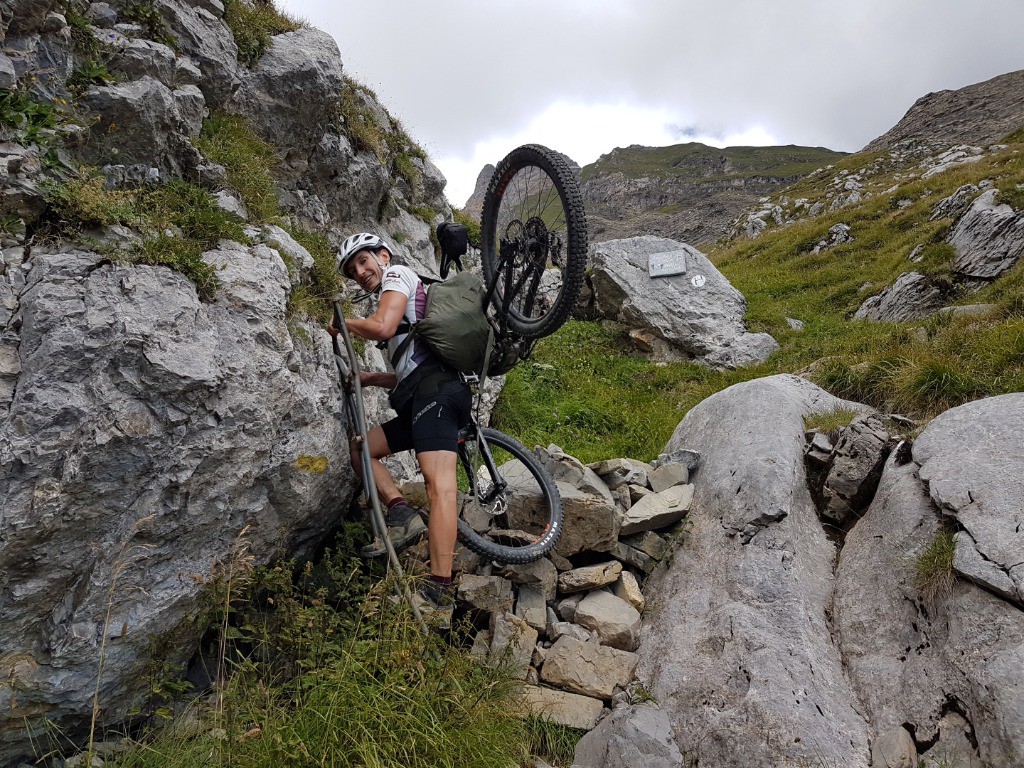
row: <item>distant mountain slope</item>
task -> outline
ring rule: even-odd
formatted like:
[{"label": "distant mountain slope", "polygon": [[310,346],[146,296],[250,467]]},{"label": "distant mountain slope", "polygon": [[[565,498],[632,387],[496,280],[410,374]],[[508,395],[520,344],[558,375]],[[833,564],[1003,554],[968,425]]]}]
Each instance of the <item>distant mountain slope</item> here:
[{"label": "distant mountain slope", "polygon": [[1024,70],[1019,70],[956,90],[945,90],[928,94],[918,99],[905,115],[891,130],[869,143],[863,151],[879,151],[892,148],[900,142],[910,139],[925,139],[937,146],[949,146],[954,144],[987,145],[998,141],[1024,124]]},{"label": "distant mountain slope", "polygon": [[725,235],[738,215],[755,204],[760,197],[770,194],[815,170],[840,160],[845,154],[827,149],[792,146],[714,148],[698,143],[655,148],[636,146],[615,149],[582,169],[582,188],[592,240],[599,241],[644,234],[656,234],[674,238],[696,245],[708,245]]}]

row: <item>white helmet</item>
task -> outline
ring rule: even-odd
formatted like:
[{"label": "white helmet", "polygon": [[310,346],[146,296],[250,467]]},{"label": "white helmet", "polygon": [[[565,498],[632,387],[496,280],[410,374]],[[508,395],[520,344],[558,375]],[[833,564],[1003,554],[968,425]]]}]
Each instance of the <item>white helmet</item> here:
[{"label": "white helmet", "polygon": [[384,240],[375,234],[364,232],[349,236],[344,240],[336,257],[337,266],[342,275],[346,275],[345,269],[351,260],[360,252],[367,249],[375,251],[381,248],[387,248],[390,253],[390,248]]}]

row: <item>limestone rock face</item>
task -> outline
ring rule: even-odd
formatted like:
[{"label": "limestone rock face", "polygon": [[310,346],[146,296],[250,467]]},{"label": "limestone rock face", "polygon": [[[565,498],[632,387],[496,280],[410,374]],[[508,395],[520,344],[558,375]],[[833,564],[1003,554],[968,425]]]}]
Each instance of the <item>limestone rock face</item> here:
[{"label": "limestone rock face", "polygon": [[563,634],[546,654],[541,676],[544,681],[572,692],[606,700],[610,698],[616,686],[625,687],[632,678],[637,662],[637,656],[633,653],[601,645],[594,642],[584,642]]},{"label": "limestone rock face", "polygon": [[167,662],[184,662],[196,648],[204,596],[243,559],[259,563],[309,546],[336,521],[350,499],[352,482],[339,392],[327,337],[312,327],[301,342],[290,335],[285,315],[289,275],[278,252],[265,245],[225,245],[205,258],[223,267],[219,273],[224,285],[213,303],[201,303],[190,280],[164,267],[121,267],[94,253],[73,249],[55,253],[33,248],[31,268],[0,340],[0,360],[14,357],[18,368],[0,413],[0,530],[0,674],[13,685],[0,688],[0,759],[29,752],[22,713],[39,710],[58,723],[81,724],[93,692],[100,645],[105,643],[105,671],[99,691],[106,722],[117,722],[149,692],[143,669],[155,640],[164,643]]},{"label": "limestone rock face", "polygon": [[[591,251],[593,270],[592,281],[596,308],[599,315],[631,327],[648,331],[669,344],[679,359],[694,359],[716,368],[736,368],[762,361],[779,346],[768,334],[748,334],[743,323],[746,303],[743,297],[700,251],[686,244],[664,238],[645,236],[596,244]],[[687,273],[675,276],[651,278],[648,271],[649,255],[672,251],[685,251]]]},{"label": "limestone rock face", "polygon": [[336,113],[336,103],[343,87],[342,64],[336,41],[324,31],[304,27],[296,31],[274,36],[267,50],[253,69],[244,71],[241,84],[233,96],[232,107],[260,128],[261,134],[275,145],[287,147],[290,152],[310,152],[325,133],[325,125]]},{"label": "limestone rock face", "polygon": [[806,482],[803,458],[803,416],[842,408],[864,410],[862,406],[840,400],[795,376],[775,376],[735,385],[705,400],[686,415],[667,446],[666,453],[685,446],[701,453],[701,466],[690,478],[695,488],[686,543],[675,554],[669,566],[652,575],[648,593],[666,596],[648,606],[641,637],[638,679],[648,686],[672,725],[672,734],[682,752],[703,764],[740,766],[821,764],[868,766],[868,733],[824,617],[831,598],[833,547],[822,531]]}]

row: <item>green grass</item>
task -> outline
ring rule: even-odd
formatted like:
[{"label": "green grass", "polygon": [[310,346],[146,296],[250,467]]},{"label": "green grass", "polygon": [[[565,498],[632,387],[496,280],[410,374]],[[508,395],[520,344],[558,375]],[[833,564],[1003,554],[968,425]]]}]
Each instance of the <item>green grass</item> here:
[{"label": "green grass", "polygon": [[576,733],[516,716],[518,685],[504,669],[484,666],[463,650],[461,642],[450,643],[438,633],[423,633],[403,603],[392,602],[389,582],[377,583],[352,554],[359,539],[348,525],[338,543],[318,564],[295,569],[284,565],[252,574],[247,588],[229,601],[222,648],[232,673],[218,695],[219,705],[196,705],[193,715],[138,737],[132,750],[107,760],[109,768],[191,768],[225,766],[236,768],[277,768],[284,765],[389,768],[503,768],[526,765],[532,745],[559,759],[572,754]]},{"label": "green grass", "polygon": [[557,333],[540,341],[530,360],[519,365],[510,372],[493,418],[496,427],[516,436],[529,447],[554,443],[586,463],[619,455],[649,460],[655,458],[684,412],[680,399],[685,385],[705,382],[712,373],[689,363],[658,366],[630,352],[617,334],[595,323],[570,321]]},{"label": "green grass", "polygon": [[11,131],[19,142],[25,145],[42,141],[57,124],[58,115],[54,107],[48,104],[35,101],[25,94],[18,91],[0,90],[0,128],[5,129],[4,133]]},{"label": "green grass", "polygon": [[248,3],[241,0],[226,0],[224,4],[224,20],[232,31],[238,50],[238,61],[250,67],[254,66],[269,46],[273,35],[296,30],[302,26],[300,22],[277,9],[273,2],[262,2]]},{"label": "green grass", "polygon": [[219,284],[215,268],[203,261],[202,252],[218,247],[219,240],[228,239],[244,243],[248,242],[238,217],[220,208],[210,193],[188,182],[174,181],[151,188],[131,190],[106,190],[102,176],[91,169],[84,169],[80,176],[62,183],[52,182],[46,188],[48,207],[42,230],[47,236],[80,238],[91,231],[117,224],[139,229],[143,236],[130,250],[111,253],[114,258],[134,263],[167,266],[184,274],[194,282],[200,295],[205,299],[211,298]]},{"label": "green grass", "polygon": [[197,147],[206,158],[225,167],[228,182],[239,194],[249,216],[254,223],[263,223],[273,220],[281,214],[273,174],[277,159],[276,153],[273,147],[256,136],[244,118],[215,111],[204,123],[196,143]]},{"label": "green grass", "polygon": [[417,194],[423,174],[415,161],[426,159],[426,152],[412,140],[399,121],[383,109],[373,91],[366,86],[346,76],[341,96],[337,109],[341,129],[357,151],[371,151],[383,166],[387,167],[392,181],[404,179]]},{"label": "green grass", "polygon": [[834,441],[835,437],[841,429],[849,425],[858,413],[848,409],[839,408],[831,411],[812,415],[804,418],[804,424],[805,430],[818,430],[827,434]]}]

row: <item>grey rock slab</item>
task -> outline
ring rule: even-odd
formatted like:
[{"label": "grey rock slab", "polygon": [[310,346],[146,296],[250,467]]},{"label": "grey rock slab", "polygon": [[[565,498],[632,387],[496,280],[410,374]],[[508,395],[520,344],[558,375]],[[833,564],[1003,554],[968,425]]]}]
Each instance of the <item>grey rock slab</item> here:
[{"label": "grey rock slab", "polygon": [[648,474],[648,479],[651,490],[657,494],[674,486],[687,484],[689,480],[689,470],[684,464],[666,464],[650,471]]},{"label": "grey rock slab", "polygon": [[540,633],[546,631],[547,621],[547,607],[543,588],[539,585],[524,584],[518,587],[516,591],[517,595],[515,610],[515,615],[527,622],[531,627]]},{"label": "grey rock slab", "polygon": [[188,57],[201,71],[203,77],[196,83],[201,88],[211,109],[224,107],[233,92],[240,84],[239,73],[241,66],[238,62],[238,49],[232,33],[223,19],[223,6],[219,11],[209,3],[191,3],[186,0],[165,0],[160,7],[161,14],[175,38],[178,54]]},{"label": "grey rock slab", "polygon": [[647,486],[647,474],[651,468],[649,464],[628,458],[617,458],[593,463],[589,466],[605,483],[609,489],[613,490],[627,484],[633,484],[641,486]]},{"label": "grey rock slab", "polygon": [[630,497],[630,506],[645,496],[650,495],[655,492],[647,487],[631,483],[626,486],[628,489]]},{"label": "grey rock slab", "polygon": [[128,80],[136,80],[146,76],[153,77],[166,86],[173,88],[175,84],[175,53],[171,48],[161,43],[149,40],[129,38],[117,35],[115,44],[110,47],[114,50],[109,66],[110,70],[122,72]]},{"label": "grey rock slab", "polygon": [[566,621],[552,622],[550,630],[550,639],[556,641],[565,636],[584,642],[597,642],[594,634],[586,628],[574,623]]},{"label": "grey rock slab", "polygon": [[489,664],[507,666],[518,679],[526,679],[539,633],[523,619],[506,611],[501,611],[492,615],[491,632],[491,643],[487,658]]},{"label": "grey rock slab", "polygon": [[682,768],[687,764],[674,737],[672,725],[668,714],[651,702],[617,708],[579,741],[575,751],[572,768]]},{"label": "grey rock slab", "polygon": [[0,54],[0,88],[11,90],[15,88],[17,84],[17,73],[11,59],[7,55]]},{"label": "grey rock slab", "polygon": [[[712,264],[703,253],[689,245],[664,238],[645,236],[594,244],[591,249],[592,279],[596,307],[602,317],[620,322],[630,327],[644,329],[669,342],[687,355],[700,361],[716,353],[724,364],[729,357],[746,357],[758,347],[760,339],[753,343],[737,341],[747,332],[742,320],[747,306],[744,298]],[[648,255],[669,251],[685,251],[687,273],[671,277],[651,278],[648,272]],[[723,352],[724,348],[735,343],[737,348],[731,353]]]},{"label": "grey rock slab", "polygon": [[947,240],[955,249],[954,270],[966,277],[992,279],[1012,268],[1024,254],[1024,212],[1014,210],[1011,206],[997,202],[998,189],[991,189],[979,196],[955,224],[947,236]]},{"label": "grey rock slab", "polygon": [[920,466],[920,477],[927,483],[930,496],[943,513],[953,517],[970,535],[978,552],[1000,569],[1007,571],[1024,563],[1024,484],[1019,479],[1024,476],[1024,452],[1021,448],[1024,431],[1024,393],[1012,393],[976,401],[943,412],[931,422],[914,444],[913,456]]},{"label": "grey rock slab", "polygon": [[614,504],[615,500],[606,484],[592,469],[554,445],[550,445],[546,450],[538,448],[537,455],[542,465],[553,480],[563,482],[573,486],[582,492],[602,497],[609,504]]},{"label": "grey rock slab", "polygon": [[657,560],[662,558],[668,553],[668,545],[665,539],[660,535],[652,531],[645,531],[635,535],[623,537],[621,543],[639,551]]},{"label": "grey rock slab", "polygon": [[628,535],[663,528],[685,517],[693,500],[694,488],[692,484],[673,486],[666,490],[643,498],[620,515],[620,535]]},{"label": "grey rock slab", "polygon": [[819,467],[826,467],[831,461],[834,447],[831,441],[827,435],[818,431],[814,431],[805,449],[805,457],[811,462]]},{"label": "grey rock slab", "polygon": [[584,551],[606,551],[614,545],[619,534],[619,516],[616,506],[607,502],[604,497],[586,493],[559,481],[557,485],[563,504],[564,520],[563,534],[554,549],[555,553],[567,558]]},{"label": "grey rock slab", "polygon": [[714,349],[704,356],[700,361],[712,368],[732,370],[755,365],[764,361],[781,347],[778,343],[769,333],[744,333]]},{"label": "grey rock slab", "polygon": [[622,571],[621,563],[610,561],[600,564],[582,567],[558,574],[558,590],[563,596],[595,589],[615,582]]},{"label": "grey rock slab", "polygon": [[872,766],[878,768],[918,768],[918,759],[917,750],[914,740],[905,728],[901,726],[888,731],[873,740],[871,750]]},{"label": "grey rock slab", "polygon": [[872,498],[890,449],[890,435],[882,417],[875,415],[863,415],[857,417],[846,427],[841,430],[837,443],[832,452],[832,463],[825,480],[822,492],[825,504],[821,514],[839,524],[843,524],[866,508]]},{"label": "grey rock slab", "polygon": [[471,608],[485,612],[492,613],[511,608],[513,603],[513,586],[509,580],[495,576],[487,576],[467,573],[460,576],[457,594],[457,599]]},{"label": "grey rock slab", "polygon": [[595,632],[602,644],[625,651],[633,651],[637,648],[641,623],[640,613],[626,601],[606,591],[595,591],[587,594],[577,607],[573,621]]},{"label": "grey rock slab", "polygon": [[651,573],[657,565],[657,560],[640,550],[619,541],[608,553],[614,557],[622,563],[645,573]]},{"label": "grey rock slab", "polygon": [[540,587],[542,593],[547,601],[553,601],[556,595],[558,576],[558,572],[551,560],[547,556],[527,564],[500,566],[499,574],[507,578],[515,584],[520,585],[532,585]]},{"label": "grey rock slab", "polygon": [[1018,587],[1008,571],[1000,568],[983,557],[968,533],[964,531],[960,531],[955,534],[955,548],[952,566],[957,574],[1010,601],[1024,602],[1024,593],[1018,591]]},{"label": "grey rock slab", "polygon": [[629,571],[623,571],[613,588],[613,594],[631,605],[637,611],[642,614],[646,605],[646,601],[643,595],[635,575]]},{"label": "grey rock slab", "polygon": [[946,291],[933,278],[917,272],[910,272],[900,275],[894,283],[883,290],[880,294],[867,298],[854,314],[854,319],[881,322],[900,322],[923,318],[933,313],[946,303]]},{"label": "grey rock slab", "polygon": [[603,702],[599,699],[535,685],[524,685],[522,691],[523,702],[526,712],[552,721],[570,728],[588,731],[596,726],[604,708]]},{"label": "grey rock slab", "polygon": [[581,593],[577,593],[559,601],[556,607],[557,616],[564,621],[573,621],[579,604],[585,595]]},{"label": "grey rock slab", "polygon": [[625,687],[632,679],[638,660],[637,654],[589,642],[583,642],[563,634],[546,653],[540,679],[549,685],[580,694],[609,701],[616,687]]},{"label": "grey rock slab", "polygon": [[734,385],[708,398],[689,411],[666,446],[666,453],[688,447],[702,456],[688,520],[688,533],[669,564],[655,571],[645,588],[648,595],[661,596],[647,605],[641,637],[638,677],[665,710],[682,753],[709,765],[869,765],[868,732],[825,619],[832,597],[834,548],[822,529],[808,488],[803,458],[805,417],[842,408],[867,413],[867,406],[841,400],[798,376],[778,375]]},{"label": "grey rock slab", "polygon": [[966,184],[957,189],[953,194],[945,198],[935,205],[930,219],[934,220],[942,218],[955,218],[971,203],[981,190],[976,184]]}]

